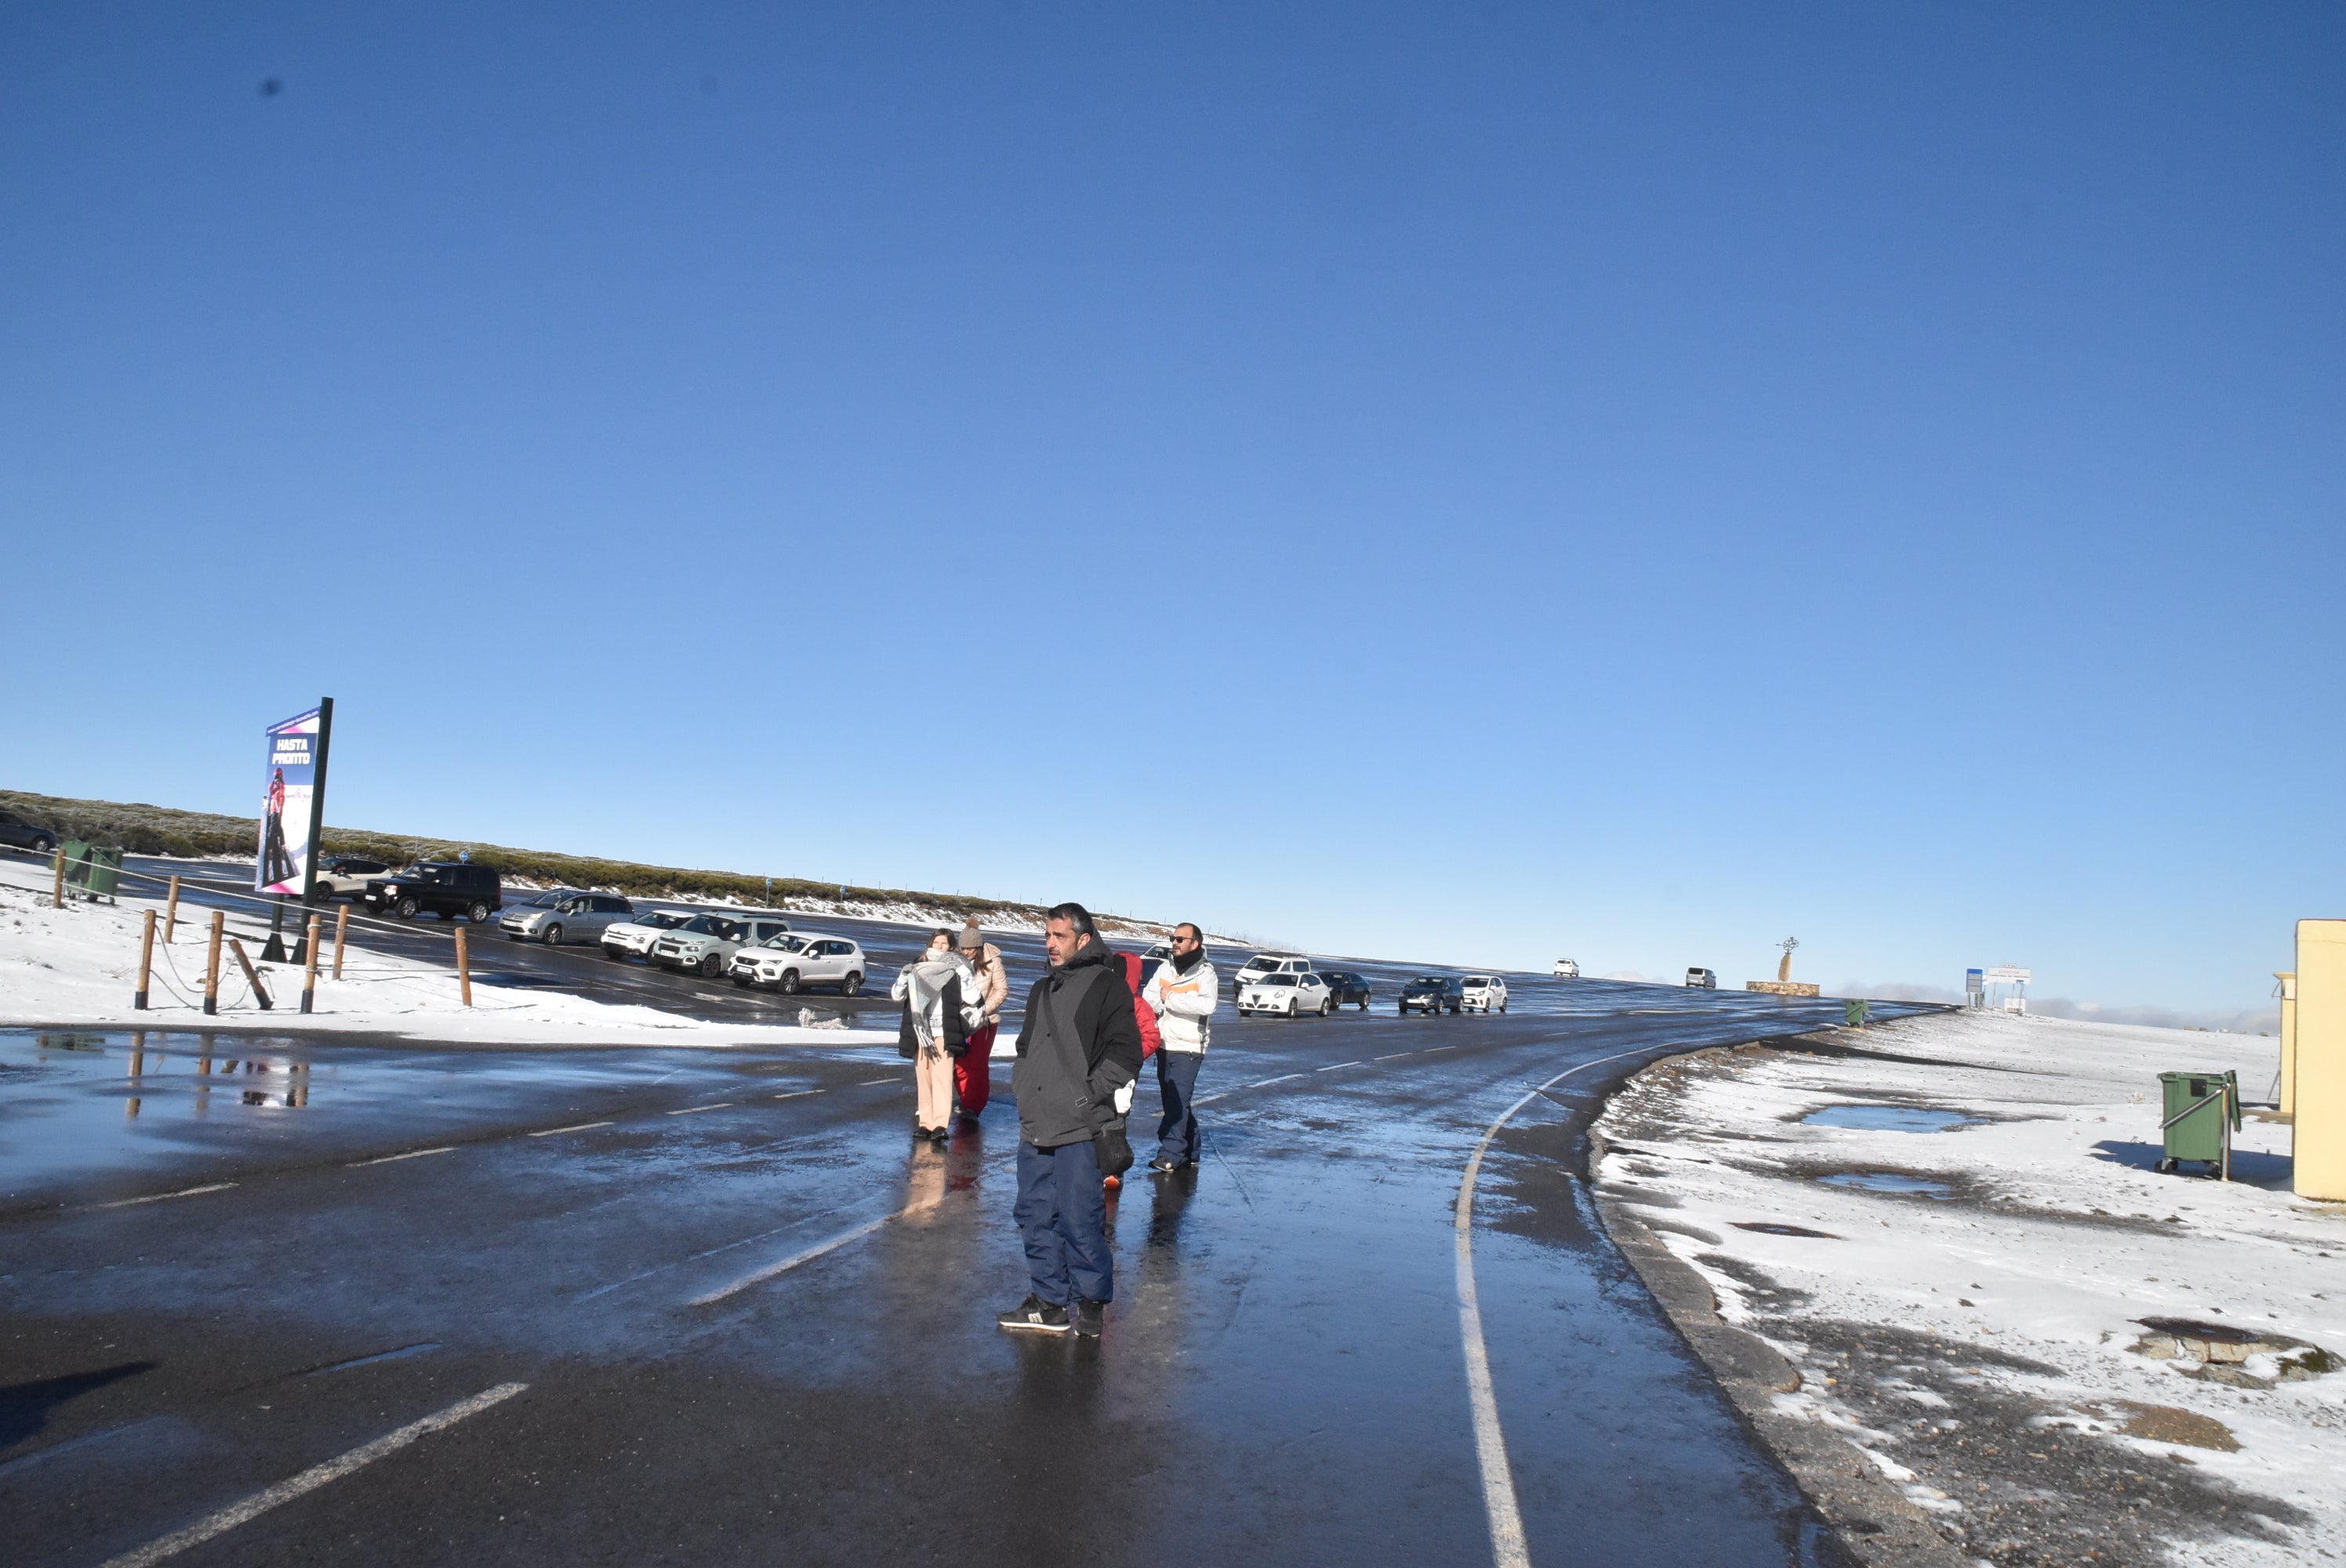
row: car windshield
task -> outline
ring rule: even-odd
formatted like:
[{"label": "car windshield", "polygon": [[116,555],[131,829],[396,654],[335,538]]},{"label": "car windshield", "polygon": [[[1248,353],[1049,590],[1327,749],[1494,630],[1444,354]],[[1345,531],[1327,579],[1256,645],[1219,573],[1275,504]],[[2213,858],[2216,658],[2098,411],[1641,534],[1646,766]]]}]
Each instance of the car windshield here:
[{"label": "car windshield", "polygon": [[1264,975],[1257,983],[1265,986],[1293,986],[1296,983],[1296,977],[1290,974],[1281,973]]},{"label": "car windshield", "polygon": [[1410,989],[1438,989],[1444,983],[1441,979],[1428,977],[1422,977],[1411,983]]},{"label": "car windshield", "polygon": [[1490,983],[1488,980],[1480,978],[1469,978],[1463,983],[1465,989],[1486,989]]},{"label": "car windshield", "polygon": [[680,927],[681,933],[726,935],[731,928],[729,922],[714,916],[706,914],[693,917]]},{"label": "car windshield", "polygon": [[760,945],[783,952],[795,952],[802,950],[806,944],[804,939],[792,934],[785,933],[771,937]]},{"label": "car windshield", "polygon": [[553,908],[565,901],[571,895],[559,891],[545,891],[525,900],[522,907],[530,908]]}]

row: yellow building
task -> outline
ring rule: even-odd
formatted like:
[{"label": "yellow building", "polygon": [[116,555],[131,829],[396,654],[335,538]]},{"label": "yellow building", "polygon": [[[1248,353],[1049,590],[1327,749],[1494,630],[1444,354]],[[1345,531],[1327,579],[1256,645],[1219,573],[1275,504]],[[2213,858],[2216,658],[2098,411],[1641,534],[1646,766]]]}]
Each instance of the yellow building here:
[{"label": "yellow building", "polygon": [[2294,1051],[2285,1047],[2284,1062],[2294,1059],[2293,1082],[2284,1091],[2294,1109],[2294,1184],[2298,1196],[2330,1201],[2346,1201],[2346,919],[2298,921],[2293,1004],[2286,1008]]}]

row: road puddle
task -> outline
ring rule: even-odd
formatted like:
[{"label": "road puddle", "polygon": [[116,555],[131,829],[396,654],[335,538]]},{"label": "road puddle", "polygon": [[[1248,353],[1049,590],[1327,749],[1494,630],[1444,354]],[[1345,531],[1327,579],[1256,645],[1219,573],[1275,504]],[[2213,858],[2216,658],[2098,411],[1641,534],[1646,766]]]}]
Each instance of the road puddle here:
[{"label": "road puddle", "polygon": [[1961,1112],[1933,1108],[1859,1104],[1847,1104],[1824,1106],[1801,1118],[1802,1125],[1866,1131],[1892,1131],[1920,1134],[1949,1132],[1976,1124],[1975,1119]]},{"label": "road puddle", "polygon": [[1951,1200],[1957,1195],[1949,1184],[1892,1172],[1841,1172],[1823,1176],[1816,1178],[1825,1185],[1872,1192],[1921,1196],[1939,1200]]}]

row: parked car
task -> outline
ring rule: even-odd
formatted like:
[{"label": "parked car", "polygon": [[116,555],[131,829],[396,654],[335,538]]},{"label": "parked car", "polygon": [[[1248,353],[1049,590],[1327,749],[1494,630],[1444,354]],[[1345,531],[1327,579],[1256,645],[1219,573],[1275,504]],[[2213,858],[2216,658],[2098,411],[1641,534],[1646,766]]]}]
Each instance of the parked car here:
[{"label": "parked car", "polygon": [[1372,998],[1369,983],[1365,977],[1353,972],[1321,969],[1316,972],[1329,987],[1332,1000],[1336,1005],[1356,1004],[1362,1011],[1367,1011]]},{"label": "parked car", "polygon": [[1463,1010],[1488,1013],[1493,1012],[1504,1013],[1507,1007],[1508,989],[1504,978],[1493,975],[1480,974],[1464,977],[1461,983]]},{"label": "parked car", "polygon": [[340,897],[362,898],[370,880],[392,875],[393,868],[382,860],[350,855],[332,855],[320,860],[314,879],[317,901],[323,902]]},{"label": "parked car", "polygon": [[1568,958],[1558,958],[1555,963],[1553,972],[1554,978],[1577,978],[1579,974],[1579,967],[1575,960]]},{"label": "parked car", "polygon": [[1233,982],[1234,995],[1242,995],[1247,985],[1260,977],[1273,972],[1298,973],[1309,972],[1311,968],[1311,961],[1303,955],[1285,952],[1269,952],[1254,954],[1238,972]]},{"label": "parked car", "polygon": [[1414,1008],[1431,1015],[1446,1011],[1454,1015],[1462,1010],[1464,993],[1459,980],[1443,977],[1421,977],[1403,987],[1399,999],[1398,1010],[1403,1016]]},{"label": "parked car", "polygon": [[500,929],[513,941],[534,939],[550,946],[571,942],[598,942],[607,928],[628,921],[634,912],[632,904],[624,897],[587,892],[567,892],[534,899],[530,908],[508,911],[500,920]]},{"label": "parked car", "polygon": [[484,924],[504,906],[497,871],[492,867],[474,863],[422,861],[389,877],[368,880],[363,900],[371,908],[410,919],[428,911],[451,921],[461,913],[474,924]]},{"label": "parked car", "polygon": [[728,971],[736,986],[770,986],[789,995],[811,986],[836,986],[842,996],[858,995],[869,965],[857,942],[816,932],[781,932],[753,945],[740,947],[733,955]]},{"label": "parked car", "polygon": [[646,910],[637,911],[629,920],[611,924],[601,932],[599,943],[605,956],[620,960],[647,957],[652,944],[662,933],[683,926],[692,916],[678,911]]},{"label": "parked car", "polygon": [[1325,981],[1315,972],[1307,970],[1300,972],[1280,972],[1262,974],[1246,983],[1239,992],[1237,1011],[1241,1017],[1260,1013],[1292,1018],[1308,1012],[1325,1017],[1333,1012],[1335,1004]]},{"label": "parked car", "polygon": [[788,932],[787,921],[773,915],[731,917],[703,912],[655,939],[648,952],[649,961],[661,967],[679,970],[691,969],[712,980],[725,973],[735,952],[743,947]]},{"label": "parked car", "polygon": [[1716,978],[1714,972],[1707,968],[1691,967],[1687,971],[1684,983],[1685,987],[1716,990]]},{"label": "parked car", "polygon": [[518,940],[516,922],[529,914],[547,910],[578,894],[581,890],[559,888],[530,893],[507,905],[498,922],[508,936]]},{"label": "parked car", "polygon": [[55,831],[30,821],[12,812],[0,811],[0,842],[46,854],[55,849],[58,840]]}]

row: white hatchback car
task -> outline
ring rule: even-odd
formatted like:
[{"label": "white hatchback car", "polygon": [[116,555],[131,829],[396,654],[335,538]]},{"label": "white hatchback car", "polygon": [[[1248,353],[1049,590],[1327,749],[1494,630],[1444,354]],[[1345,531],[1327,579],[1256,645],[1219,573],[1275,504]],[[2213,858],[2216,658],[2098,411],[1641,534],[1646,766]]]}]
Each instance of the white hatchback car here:
[{"label": "white hatchback car", "polygon": [[1568,958],[1558,958],[1555,963],[1553,972],[1554,978],[1577,978],[1579,974],[1579,967],[1575,960]]},{"label": "white hatchback car", "polygon": [[1308,1012],[1325,1017],[1331,1014],[1336,1007],[1332,992],[1321,976],[1308,969],[1300,972],[1283,971],[1260,974],[1240,986],[1237,1010],[1241,1017],[1260,1013],[1292,1018]]},{"label": "white hatchback car", "polygon": [[1462,1009],[1466,1012],[1504,1013],[1507,1010],[1508,992],[1504,979],[1486,973],[1464,976],[1462,981]]},{"label": "white hatchback car", "polygon": [[1309,958],[1300,954],[1275,952],[1255,954],[1238,971],[1233,983],[1234,995],[1243,997],[1247,986],[1266,975],[1273,973],[1300,973],[1311,972],[1312,966]]},{"label": "white hatchback car", "polygon": [[728,974],[738,987],[768,986],[793,994],[810,986],[836,986],[842,996],[858,995],[868,966],[860,946],[854,942],[814,932],[788,932],[775,935],[756,945],[743,947],[733,954]]}]

